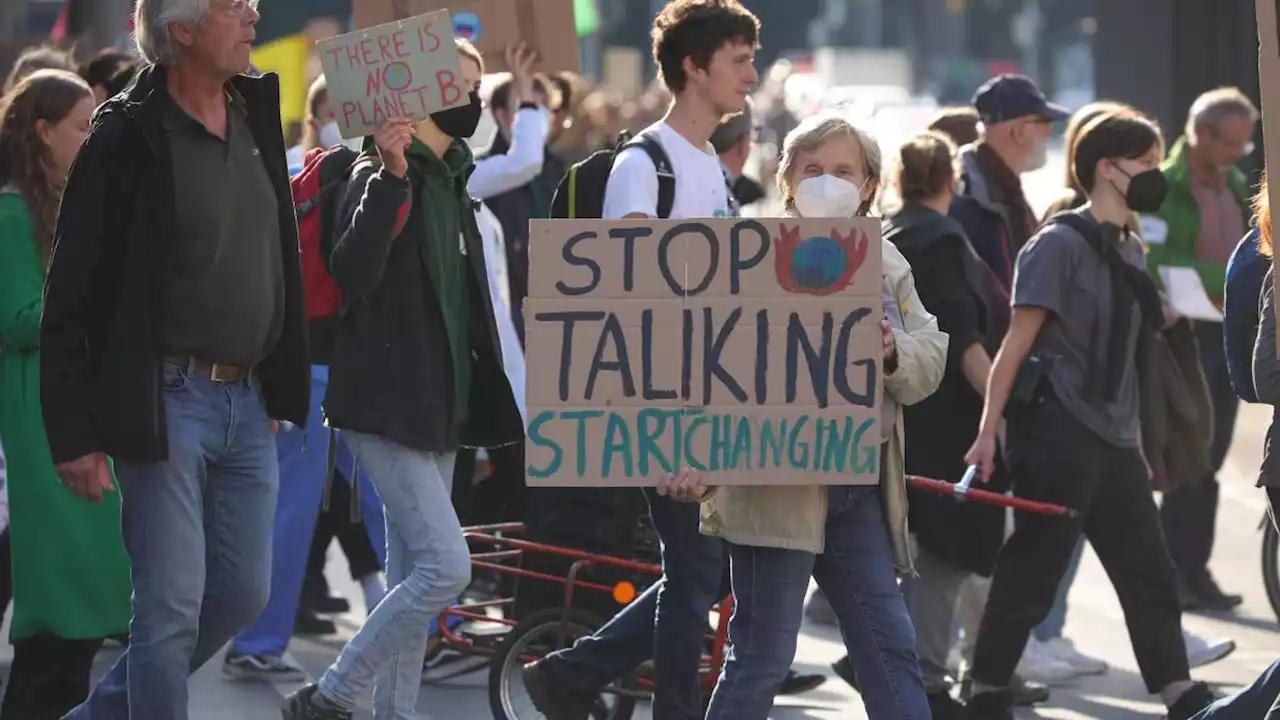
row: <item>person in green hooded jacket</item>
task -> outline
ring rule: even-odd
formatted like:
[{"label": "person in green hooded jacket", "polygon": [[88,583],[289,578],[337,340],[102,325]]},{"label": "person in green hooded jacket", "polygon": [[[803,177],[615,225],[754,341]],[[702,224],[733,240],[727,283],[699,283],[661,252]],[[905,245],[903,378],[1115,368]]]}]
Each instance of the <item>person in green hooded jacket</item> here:
[{"label": "person in green hooded jacket", "polygon": [[0,718],[59,718],[87,697],[93,659],[104,638],[129,632],[131,581],[120,529],[119,495],[107,494],[99,505],[84,501],[60,483],[52,461],[40,405],[38,342],[44,280],[63,183],[87,132],[95,103],[91,88],[71,72],[42,69],[24,79],[0,104],[0,434],[6,453],[10,503],[14,607],[10,635],[16,653]]},{"label": "person in green hooded jacket", "polygon": [[[1175,143],[1161,167],[1169,189],[1164,203],[1155,216],[1143,218],[1143,236],[1149,245],[1149,269],[1159,284],[1161,266],[1193,268],[1197,273],[1210,300],[1222,308],[1227,263],[1237,243],[1248,230],[1250,219],[1248,180],[1236,164],[1254,151],[1253,137],[1259,114],[1251,101],[1236,88],[1220,88],[1204,93],[1191,105],[1184,136]],[[1227,369],[1222,321],[1195,320],[1201,363],[1212,401],[1213,438],[1209,450],[1213,470],[1200,482],[1188,482],[1166,493],[1161,506],[1162,525],[1178,572],[1180,601],[1184,609],[1228,610],[1241,604],[1242,596],[1223,592],[1208,569],[1214,539],[1219,490],[1216,473],[1221,469],[1231,442],[1239,403]]]}]

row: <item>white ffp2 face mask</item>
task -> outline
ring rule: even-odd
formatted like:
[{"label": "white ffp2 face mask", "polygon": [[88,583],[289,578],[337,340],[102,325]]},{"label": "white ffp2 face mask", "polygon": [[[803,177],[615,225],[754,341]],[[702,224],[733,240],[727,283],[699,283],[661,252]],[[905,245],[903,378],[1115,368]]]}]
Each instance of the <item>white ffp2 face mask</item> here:
[{"label": "white ffp2 face mask", "polygon": [[828,174],[807,178],[797,185],[794,198],[795,209],[803,218],[845,218],[855,216],[863,204],[861,188],[850,181]]},{"label": "white ffp2 face mask", "polygon": [[344,142],[339,129],[338,123],[335,121],[324,124],[320,127],[318,133],[318,140],[321,147],[328,149]]}]

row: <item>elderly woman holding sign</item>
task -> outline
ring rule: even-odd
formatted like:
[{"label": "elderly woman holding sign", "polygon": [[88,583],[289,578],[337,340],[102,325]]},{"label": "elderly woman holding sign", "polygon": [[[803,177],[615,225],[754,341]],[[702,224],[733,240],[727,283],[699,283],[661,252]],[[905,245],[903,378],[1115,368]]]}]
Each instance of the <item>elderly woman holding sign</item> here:
[{"label": "elderly woman holding sign", "polygon": [[[908,263],[890,243],[882,243],[884,299],[882,428],[878,485],[721,487],[709,492],[702,478],[689,472],[662,480],[660,491],[678,499],[703,501],[703,533],[724,537],[730,544],[735,610],[729,629],[732,647],[711,701],[707,720],[765,720],[794,656],[809,577],[815,578],[835,609],[870,717],[928,720],[930,712],[915,650],[914,631],[895,578],[897,572],[910,572],[901,407],[924,400],[939,386],[946,363],[947,338],[918,299]],[[878,188],[882,157],[875,139],[839,115],[825,114],[809,118],[787,136],[777,180],[789,215],[808,218],[843,218],[868,215]]]}]

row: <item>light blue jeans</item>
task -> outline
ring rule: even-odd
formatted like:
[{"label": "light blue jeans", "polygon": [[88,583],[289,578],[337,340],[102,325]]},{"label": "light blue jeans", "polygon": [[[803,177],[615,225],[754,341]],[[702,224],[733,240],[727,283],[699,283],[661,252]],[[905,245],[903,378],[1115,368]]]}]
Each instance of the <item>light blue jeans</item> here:
[{"label": "light blue jeans", "polygon": [[130,645],[86,701],[68,716],[75,720],[183,720],[188,717],[188,678],[258,615],[268,600],[273,520],[278,486],[278,470],[272,423],[266,414],[257,385],[251,382],[218,382],[190,375],[185,368],[165,364],[163,381],[169,452],[168,461],[157,463],[116,462],[114,467],[122,498],[122,533],[131,561],[133,591]]},{"label": "light blue jeans", "polygon": [[376,488],[384,506],[387,543],[386,572],[389,592],[318,682],[321,694],[343,708],[354,709],[372,684],[374,688],[374,715],[377,720],[412,720],[418,717],[416,707],[430,622],[465,590],[470,582],[470,555],[450,498],[455,455],[420,452],[374,435],[345,431],[343,435]]},{"label": "light blue jeans", "polygon": [[[282,656],[292,635],[299,606],[310,546],[306,540],[314,534],[325,488],[331,430],[325,426],[322,404],[327,390],[329,367],[315,364],[312,368],[311,407],[306,428],[281,429],[275,440],[280,470],[280,486],[273,531],[274,541],[270,599],[266,608],[253,623],[235,638],[231,649],[238,653]],[[385,547],[384,525],[381,502],[361,467],[360,474],[362,515],[371,542],[383,562],[381,549]],[[340,434],[336,436],[335,463],[343,479],[335,478],[333,482],[354,481],[355,464],[353,455]]]}]

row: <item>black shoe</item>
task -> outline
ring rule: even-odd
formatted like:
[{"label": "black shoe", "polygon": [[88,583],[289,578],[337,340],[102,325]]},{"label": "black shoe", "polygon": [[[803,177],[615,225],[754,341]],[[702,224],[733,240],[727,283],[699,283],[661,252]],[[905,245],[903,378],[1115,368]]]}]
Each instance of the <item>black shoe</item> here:
[{"label": "black shoe", "polygon": [[1013,692],[1009,690],[1002,691],[978,693],[968,700],[962,716],[963,720],[1013,720]]},{"label": "black shoe", "polygon": [[333,707],[321,707],[313,700],[318,693],[317,685],[311,684],[297,691],[286,698],[282,705],[281,712],[283,720],[352,720],[353,716],[352,712]]},{"label": "black shoe", "polygon": [[303,636],[322,636],[333,635],[337,633],[336,625],[330,620],[319,617],[312,612],[306,611],[299,611],[295,623],[294,635]]},{"label": "black shoe", "polygon": [[306,599],[303,604],[307,610],[317,614],[340,614],[349,612],[351,608],[348,600],[342,597],[326,595]]},{"label": "black shoe", "polygon": [[953,698],[948,691],[938,691],[927,695],[932,720],[962,720],[965,706]]},{"label": "black shoe", "polygon": [[[1012,697],[1012,705],[1022,707],[1031,706],[1047,702],[1050,697],[1050,691],[1048,685],[1027,680],[1016,674],[1011,677],[1008,691]],[[962,681],[960,695],[961,699],[967,702],[972,695],[972,677],[967,677]]]},{"label": "black shoe", "polygon": [[229,651],[224,657],[223,674],[234,680],[291,683],[306,681],[306,674],[302,669],[285,661],[283,657],[265,654],[234,653]]},{"label": "black shoe", "polygon": [[583,694],[576,693],[558,685],[543,660],[525,665],[522,670],[522,676],[525,687],[536,709],[544,715],[547,720],[586,720],[595,706],[596,698]]},{"label": "black shoe", "polygon": [[1186,579],[1179,583],[1179,599],[1183,610],[1200,610],[1221,611],[1234,609],[1243,602],[1243,597],[1238,594],[1228,594],[1223,591],[1209,572],[1205,571],[1197,576]]},{"label": "black shoe", "polygon": [[1167,720],[1188,720],[1218,699],[1205,683],[1197,682],[1180,697],[1168,711]]},{"label": "black shoe", "polygon": [[826,676],[819,674],[801,674],[791,669],[780,687],[778,694],[788,696],[801,694],[817,688],[825,682]]},{"label": "black shoe", "polygon": [[848,656],[846,655],[832,665],[833,671],[856,691],[860,691],[857,681],[856,674],[850,663]]}]

